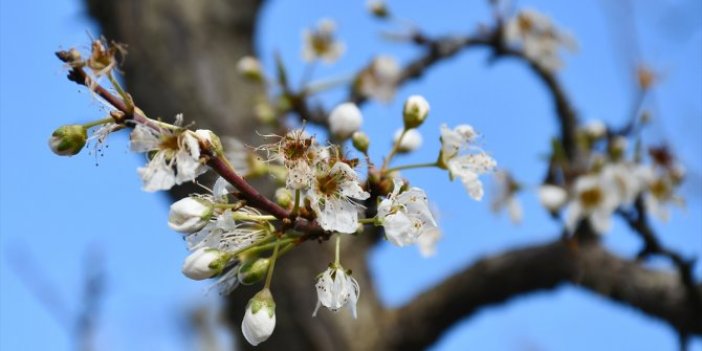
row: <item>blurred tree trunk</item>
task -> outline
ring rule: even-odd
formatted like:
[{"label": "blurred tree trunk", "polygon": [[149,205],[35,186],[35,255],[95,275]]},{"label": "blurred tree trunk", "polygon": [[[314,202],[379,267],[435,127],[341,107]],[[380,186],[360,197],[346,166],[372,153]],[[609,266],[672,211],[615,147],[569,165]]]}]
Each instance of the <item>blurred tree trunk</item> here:
[{"label": "blurred tree trunk", "polygon": [[[221,135],[234,136],[249,144],[258,144],[257,124],[252,112],[254,89],[238,76],[236,68],[237,59],[254,52],[254,36],[257,16],[262,4],[260,0],[212,1],[172,0],[87,0],[90,14],[98,21],[105,37],[128,45],[128,54],[123,66],[127,86],[139,107],[152,117],[159,116],[169,120],[177,113],[183,113],[186,122],[196,121],[196,128],[212,129]],[[256,349],[287,350],[325,350],[376,349],[370,346],[378,339],[372,312],[379,307],[373,295],[365,264],[365,250],[348,250],[356,253],[344,254],[344,264],[353,270],[363,289],[359,310],[359,320],[352,331],[349,326],[350,314],[341,311],[339,316],[333,316],[324,309],[316,319],[310,318],[316,303],[314,276],[326,268],[332,257],[331,250],[318,250],[317,244],[309,243],[282,258],[274,278],[273,292],[277,305],[277,326],[273,337]],[[234,332],[240,335],[240,325],[246,303],[260,286],[236,289],[228,299],[227,317]],[[172,192],[172,196],[178,198],[198,189],[182,188]],[[244,341],[241,348],[250,348]]]}]

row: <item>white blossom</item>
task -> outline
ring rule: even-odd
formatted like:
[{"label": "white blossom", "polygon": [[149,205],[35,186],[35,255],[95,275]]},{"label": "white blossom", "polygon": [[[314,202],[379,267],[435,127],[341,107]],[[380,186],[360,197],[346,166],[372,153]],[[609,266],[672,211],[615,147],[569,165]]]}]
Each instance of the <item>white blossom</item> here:
[{"label": "white blossom", "polygon": [[377,210],[377,216],[384,228],[387,239],[395,245],[400,247],[415,243],[424,234],[431,231],[438,231],[438,226],[430,210],[426,194],[422,189],[415,187],[401,193],[400,192],[403,182],[397,179],[394,182],[394,191],[379,203]]},{"label": "white blossom", "polygon": [[381,55],[375,58],[368,67],[361,72],[358,77],[356,83],[356,87],[361,95],[375,99],[384,102],[389,102],[394,96],[396,92],[398,80],[401,74],[401,68],[397,62],[393,57]]},{"label": "white blossom", "polygon": [[545,184],[540,186],[538,190],[538,197],[541,205],[550,211],[555,212],[561,209],[566,203],[568,199],[568,195],[566,191],[562,187],[554,185],[549,184]]},{"label": "white blossom", "polygon": [[506,209],[512,223],[519,224],[523,219],[523,210],[520,202],[516,195],[519,190],[519,185],[507,171],[500,171],[495,174],[495,188],[494,190],[495,194],[492,201],[492,209],[496,212]]},{"label": "white blossom", "polygon": [[222,252],[215,249],[203,247],[194,251],[186,258],[182,268],[182,273],[189,278],[195,280],[202,280],[210,278],[221,271],[221,267],[217,267],[218,262],[222,256]]},{"label": "white blossom", "polygon": [[[470,125],[462,124],[450,130],[445,124],[441,126],[441,150],[439,160],[439,164],[448,170],[450,179],[460,178],[469,195],[476,200],[481,200],[483,196],[484,192],[482,183],[479,178],[480,175],[494,170],[498,164],[491,156],[472,145],[477,135],[473,128]],[[461,154],[461,151],[474,149],[480,151],[477,153]]]},{"label": "white blossom", "polygon": [[317,281],[315,285],[317,292],[318,301],[312,316],[317,314],[319,307],[323,306],[332,311],[336,311],[347,304],[354,318],[357,318],[356,305],[360,292],[360,288],[356,280],[339,265],[332,265],[317,277]]},{"label": "white blossom", "polygon": [[[411,152],[419,148],[423,144],[423,139],[421,135],[418,130],[414,129],[407,130],[400,143],[398,147],[398,152]],[[403,129],[402,127],[395,132],[393,139],[393,143],[397,143],[402,133]]]},{"label": "white blossom", "polygon": [[307,193],[312,208],[317,216],[317,221],[323,229],[343,233],[353,233],[357,231],[358,225],[358,211],[363,207],[353,200],[366,200],[371,195],[360,187],[357,173],[347,164],[338,160],[332,167],[323,166],[316,175],[312,186]]},{"label": "white blossom", "polygon": [[521,11],[515,16],[507,21],[504,32],[504,39],[507,44],[512,46],[521,47],[525,56],[538,64],[543,68],[547,70],[553,71],[558,69],[562,66],[562,62],[558,54],[559,48],[565,48],[574,51],[576,48],[576,42],[568,35],[559,30],[551,21],[547,16],[530,9],[526,9]]},{"label": "white blossom", "polygon": [[303,33],[303,42],[304,44],[302,54],[304,60],[309,61],[320,59],[328,63],[334,62],[342,55],[345,50],[345,46],[340,42],[335,39],[334,34],[336,30],[336,25],[333,20],[325,18],[319,21],[317,27],[313,30],[305,30]]},{"label": "white blossom", "polygon": [[208,223],[213,214],[213,204],[204,198],[190,197],[186,197],[172,204],[170,208],[168,224],[170,228],[178,232],[185,233],[193,233],[202,230]]},{"label": "white blossom", "polygon": [[606,135],[607,131],[607,127],[605,123],[601,120],[596,119],[588,122],[581,128],[590,138],[597,139],[602,138]]},{"label": "white blossom", "polygon": [[168,190],[175,185],[194,180],[198,176],[207,170],[200,161],[200,149],[198,136],[193,131],[174,131],[166,129],[157,130],[143,124],[137,124],[130,135],[130,147],[132,151],[150,153],[150,160],[147,166],[138,168],[138,172],[142,179],[144,191]]},{"label": "white blossom", "polygon": [[286,178],[286,185],[289,189],[296,190],[308,189],[314,177],[314,165],[319,160],[322,150],[319,149],[313,137],[308,136],[302,128],[289,131],[285,136],[272,136],[281,139],[276,143],[261,146],[259,149],[266,151],[268,155],[269,162],[278,162],[282,163],[287,171]]},{"label": "white blossom", "polygon": [[355,104],[350,102],[343,103],[334,108],[331,112],[328,119],[330,132],[336,137],[344,140],[349,138],[352,134],[360,129],[363,119],[361,112]]},{"label": "white blossom", "polygon": [[619,204],[619,199],[616,192],[611,183],[604,181],[600,174],[579,176],[576,181],[574,187],[574,196],[567,208],[566,223],[567,229],[572,233],[574,233],[578,223],[583,219],[587,219],[595,232],[601,234],[609,230],[611,223],[611,218],[612,214]]},{"label": "white blossom", "polygon": [[[653,215],[663,222],[668,221],[670,217],[670,212],[667,205],[672,204],[680,206],[684,205],[683,199],[675,195],[674,190],[676,185],[674,179],[669,172],[656,172],[655,167],[645,166],[639,166],[636,171],[636,176],[642,183],[642,188],[644,205],[647,212]],[[676,174],[673,175],[677,177],[684,172],[680,169],[675,169]]]},{"label": "white blossom", "polygon": [[263,77],[263,72],[260,61],[256,58],[251,56],[243,56],[237,63],[237,71],[245,77],[253,79],[259,79]]},{"label": "white blossom", "polygon": [[275,308],[275,303],[269,290],[266,288],[255,295],[248,303],[242,323],[242,333],[245,338],[251,345],[256,346],[265,341],[271,336],[275,328],[276,321]]}]

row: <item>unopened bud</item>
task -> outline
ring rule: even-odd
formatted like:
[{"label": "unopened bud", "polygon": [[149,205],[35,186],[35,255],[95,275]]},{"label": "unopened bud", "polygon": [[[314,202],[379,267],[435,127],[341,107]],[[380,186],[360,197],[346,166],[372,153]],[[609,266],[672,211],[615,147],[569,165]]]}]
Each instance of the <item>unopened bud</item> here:
[{"label": "unopened bud", "polygon": [[223,253],[217,249],[205,247],[201,247],[192,253],[186,258],[182,268],[182,273],[189,278],[195,280],[202,280],[210,278],[221,272],[226,263],[223,259]]},{"label": "unopened bud", "polygon": [[612,160],[621,160],[625,154],[628,143],[627,139],[621,136],[614,137],[609,144],[608,143],[610,156]]},{"label": "unopened bud", "polygon": [[245,338],[251,345],[255,346],[268,339],[272,334],[275,328],[276,321],[275,308],[275,303],[269,289],[265,288],[249,300],[242,323],[242,333]]},{"label": "unopened bud", "polygon": [[64,125],[55,130],[52,134],[49,140],[49,145],[51,149],[55,154],[63,156],[70,156],[78,154],[85,145],[87,140],[87,129],[81,125]]},{"label": "unopened bud", "polygon": [[256,258],[258,259],[251,260],[243,264],[240,268],[238,272],[237,277],[240,283],[244,285],[251,285],[256,283],[262,280],[266,276],[269,266],[270,262],[270,258]]},{"label": "unopened bud", "polygon": [[172,204],[170,210],[168,224],[170,228],[181,233],[194,233],[204,228],[208,223],[213,214],[213,205],[207,201],[203,199],[195,197],[186,197]]},{"label": "unopened bud", "polygon": [[[422,137],[420,133],[415,129],[407,130],[398,147],[398,152],[402,153],[406,153],[411,152],[419,148],[422,144]],[[402,133],[403,129],[398,129],[394,136],[394,142],[397,143]]]},{"label": "unopened bud", "polygon": [[406,101],[404,105],[403,112],[404,124],[406,129],[410,129],[419,127],[424,121],[427,118],[430,108],[429,104],[425,98],[419,95],[411,95]]},{"label": "unopened bud", "polygon": [[291,191],[286,188],[280,188],[275,191],[275,199],[278,204],[283,207],[286,208],[290,207],[293,203],[293,195]]},{"label": "unopened bud", "polygon": [[348,139],[354,132],[358,131],[362,124],[363,118],[361,113],[357,106],[353,103],[348,102],[339,105],[332,110],[329,117],[329,129],[334,136],[343,140]]},{"label": "unopened bud", "polygon": [[586,135],[592,139],[599,139],[605,136],[607,132],[607,127],[603,121],[599,120],[594,120],[584,125],[583,130],[586,134]]},{"label": "unopened bud", "polygon": [[214,151],[215,155],[221,155],[223,152],[223,147],[220,139],[215,133],[210,130],[199,129],[194,132],[198,136],[199,140],[213,151]]},{"label": "unopened bud", "polygon": [[352,143],[354,147],[355,148],[359,151],[363,153],[367,153],[369,147],[370,141],[368,137],[365,133],[361,131],[358,131],[352,134]]},{"label": "unopened bud", "polygon": [[538,197],[541,204],[543,206],[551,212],[555,212],[559,210],[565,204],[567,200],[567,192],[562,188],[558,186],[549,184],[543,184],[538,190]]},{"label": "unopened bud", "polygon": [[244,56],[239,60],[237,64],[237,68],[240,74],[244,77],[253,81],[262,81],[263,75],[261,65],[259,61],[255,57],[249,56]]},{"label": "unopened bud", "polygon": [[371,0],[369,1],[368,2],[368,9],[371,14],[378,18],[387,18],[389,15],[389,11],[385,2],[386,1],[380,0]]}]

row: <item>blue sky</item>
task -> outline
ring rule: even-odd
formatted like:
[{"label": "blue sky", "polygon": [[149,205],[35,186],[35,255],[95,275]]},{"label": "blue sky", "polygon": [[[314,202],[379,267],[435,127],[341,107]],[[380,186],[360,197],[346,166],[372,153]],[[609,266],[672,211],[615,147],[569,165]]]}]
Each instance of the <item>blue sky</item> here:
[{"label": "blue sky", "polygon": [[[191,348],[182,332],[184,311],[215,299],[204,294],[207,283],[191,282],[179,273],[186,250],[178,235],[167,229],[167,197],[142,192],[135,168],[144,160],[128,152],[125,135],[112,137],[103,158],[85,153],[73,158],[56,158],[45,145],[52,130],[60,124],[101,118],[100,106],[89,94],[64,78],[64,71],[52,53],[60,48],[88,46],[88,32],[97,33],[78,1],[13,2],[2,0],[0,17],[0,350],[72,349],[65,319],[80,309],[87,252],[98,253],[107,276],[107,292],[102,304],[97,341],[107,350],[179,350]],[[700,181],[702,167],[702,5],[697,1],[665,1],[641,0],[631,16],[642,55],[631,54],[629,37],[612,33],[622,33],[623,16],[605,16],[606,2],[521,1],[519,6],[530,6],[550,15],[578,39],[581,51],[567,57],[562,79],[583,118],[600,118],[615,124],[625,120],[633,93],[630,73],[636,59],[643,59],[661,71],[664,79],[654,94],[659,117],[645,137],[650,141],[669,140],[695,178],[685,188],[688,208],[675,211],[669,224],[655,223],[664,243],[689,255],[702,255],[702,211]],[[470,123],[483,134],[482,146],[526,184],[537,185],[545,167],[538,157],[549,149],[547,141],[556,131],[549,98],[538,81],[517,61],[502,61],[487,66],[485,51],[468,52],[435,67],[424,79],[405,85],[390,105],[370,104],[364,107],[365,129],[373,139],[372,154],[379,157],[390,149],[388,131],[401,127],[401,101],[411,94],[425,95],[432,104],[432,115],[421,129],[425,142],[423,149],[402,161],[424,161],[436,158],[439,124]],[[556,291],[525,296],[501,306],[488,308],[454,327],[433,349],[438,350],[488,349],[493,350],[576,350],[605,349],[667,350],[676,348],[676,336],[668,325],[580,289],[565,286]],[[390,305],[400,305],[422,290],[478,258],[510,248],[553,239],[559,231],[529,192],[520,197],[525,208],[525,222],[516,228],[503,216],[492,216],[487,202],[477,203],[468,198],[459,183],[444,182],[445,174],[434,169],[405,172],[415,185],[423,187],[440,210],[444,235],[435,258],[421,259],[416,249],[380,245],[371,258],[383,300]],[[268,69],[272,67],[272,52],[280,50],[293,75],[301,75],[300,29],[314,24],[320,17],[335,17],[349,52],[335,65],[318,67],[316,78],[348,74],[378,53],[389,53],[405,62],[419,53],[413,47],[381,40],[377,33],[390,28],[366,16],[363,1],[315,1],[270,1],[263,12],[257,33],[259,53]],[[394,13],[415,20],[431,34],[466,33],[491,18],[484,1],[469,2],[454,0],[432,7],[421,1],[389,1]],[[603,241],[618,253],[631,256],[640,247],[637,239],[619,221]],[[325,94],[323,102],[337,103],[340,94]],[[52,313],[41,303],[38,294],[52,303]],[[693,349],[702,350],[702,341],[696,340]]]}]

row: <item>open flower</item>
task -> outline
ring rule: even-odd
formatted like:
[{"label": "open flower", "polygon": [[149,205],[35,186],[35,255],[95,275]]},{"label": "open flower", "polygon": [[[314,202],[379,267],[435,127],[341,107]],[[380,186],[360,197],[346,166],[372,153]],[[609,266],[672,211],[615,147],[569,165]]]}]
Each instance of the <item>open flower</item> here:
[{"label": "open flower", "polygon": [[608,231],[611,225],[611,218],[612,214],[619,204],[619,199],[616,192],[612,187],[611,183],[604,181],[600,174],[596,175],[587,175],[579,177],[576,181],[574,187],[574,196],[567,208],[566,225],[567,229],[573,234],[579,222],[584,219],[588,220],[592,228],[596,233],[600,234]]},{"label": "open flower", "polygon": [[[456,177],[460,178],[469,195],[476,200],[481,200],[484,194],[483,185],[479,178],[480,175],[494,170],[497,165],[496,161],[490,156],[472,144],[477,136],[477,134],[471,126],[466,124],[459,125],[453,129],[449,129],[445,124],[441,126],[441,149],[439,157],[439,165],[449,171],[449,176],[452,181]],[[479,153],[460,154],[465,150],[475,150]]]},{"label": "open flower", "polygon": [[538,190],[538,197],[541,205],[551,212],[556,212],[562,208],[565,204],[567,202],[568,196],[567,192],[562,187],[550,184],[545,184],[540,186]]},{"label": "open flower", "polygon": [[167,190],[175,185],[194,180],[198,176],[206,171],[206,167],[200,162],[200,152],[199,139],[194,132],[186,130],[155,129],[138,123],[130,135],[130,147],[132,151],[149,153],[150,160],[147,166],[138,168],[138,172],[143,181],[143,187],[145,191]]},{"label": "open flower", "polygon": [[375,57],[368,67],[359,73],[356,79],[354,88],[357,89],[358,93],[363,96],[368,97],[384,102],[389,102],[394,97],[399,79],[401,74],[401,69],[398,63],[392,56],[381,56]]},{"label": "open flower", "polygon": [[275,328],[276,322],[275,308],[276,306],[271,293],[269,289],[265,288],[249,300],[242,323],[242,333],[245,338],[251,345],[256,346],[269,338],[272,334]]},{"label": "open flower", "polygon": [[670,216],[667,204],[674,204],[680,206],[684,206],[684,200],[675,194],[675,190],[677,182],[685,171],[678,169],[679,174],[672,176],[668,171],[657,172],[654,167],[641,166],[637,169],[636,174],[637,178],[641,179],[644,205],[647,212],[655,216],[662,221],[668,221]]},{"label": "open flower", "polygon": [[495,183],[496,188],[492,203],[492,210],[497,213],[504,209],[506,209],[512,223],[517,224],[521,223],[523,216],[523,210],[521,204],[516,196],[520,189],[520,185],[516,182],[509,172],[505,171],[500,171],[495,174]]},{"label": "open flower", "polygon": [[345,46],[340,42],[335,39],[334,34],[336,30],[336,25],[333,20],[324,18],[318,22],[317,28],[310,30],[304,30],[303,35],[304,45],[302,55],[306,61],[312,61],[320,59],[328,63],[334,62],[342,55],[345,50]]},{"label": "open flower", "polygon": [[558,69],[562,66],[562,62],[558,54],[559,48],[565,48],[574,52],[577,46],[573,38],[558,29],[551,21],[549,17],[530,9],[526,9],[521,11],[507,22],[504,31],[504,40],[509,45],[520,47],[523,51],[525,56],[547,70],[553,71]]},{"label": "open flower", "polygon": [[434,235],[425,233],[439,231],[437,224],[430,210],[426,194],[422,189],[414,187],[404,192],[400,193],[403,184],[401,180],[396,179],[394,182],[394,190],[387,198],[382,200],[378,206],[377,212],[377,216],[384,228],[387,239],[393,244],[401,247],[417,242],[420,237],[424,235]]},{"label": "open flower", "polygon": [[310,136],[302,129],[290,130],[284,137],[273,135],[272,137],[279,138],[279,142],[262,146],[258,148],[268,153],[269,162],[279,162],[283,164],[287,171],[286,180],[286,185],[289,189],[296,190],[303,190],[309,187],[314,176],[314,165],[319,155],[319,150],[314,138]]},{"label": "open flower", "polygon": [[315,176],[314,183],[306,195],[310,200],[311,206],[317,216],[317,221],[323,229],[343,233],[353,233],[357,231],[358,225],[358,210],[363,207],[353,200],[365,200],[371,195],[360,187],[357,173],[346,163],[337,160],[332,166],[322,165]]},{"label": "open flower", "polygon": [[319,307],[323,306],[335,312],[347,304],[354,318],[357,318],[356,305],[360,291],[359,286],[357,282],[344,268],[339,265],[331,264],[328,269],[323,272],[317,277],[317,281],[315,285],[317,292],[318,301],[312,316],[317,314]]}]

